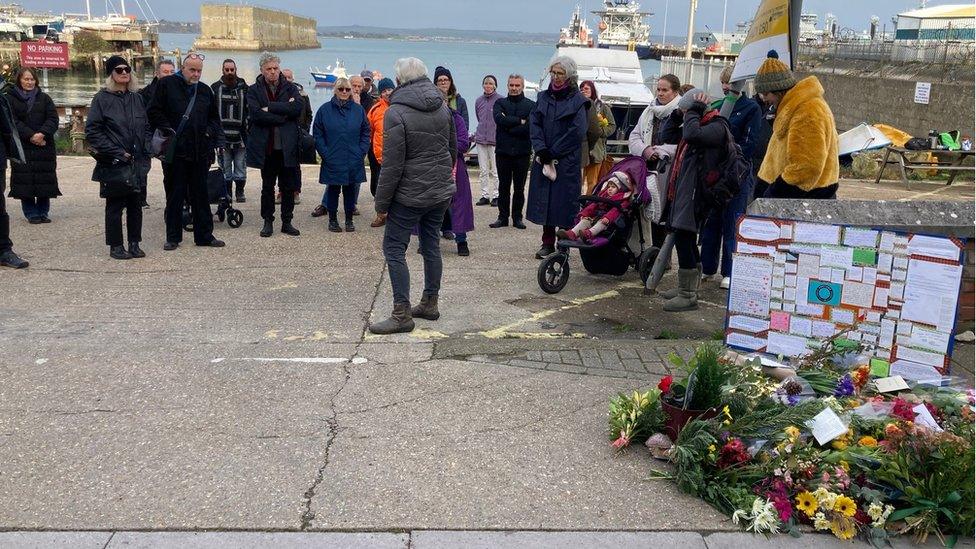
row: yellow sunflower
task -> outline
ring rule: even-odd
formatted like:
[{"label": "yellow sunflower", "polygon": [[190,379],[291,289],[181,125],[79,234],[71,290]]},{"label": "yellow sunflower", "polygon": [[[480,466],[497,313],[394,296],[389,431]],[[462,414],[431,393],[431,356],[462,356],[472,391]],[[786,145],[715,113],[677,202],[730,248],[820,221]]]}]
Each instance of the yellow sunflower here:
[{"label": "yellow sunflower", "polygon": [[818,501],[814,495],[807,491],[805,491],[798,494],[795,499],[797,508],[805,513],[809,517],[813,517],[819,507]]},{"label": "yellow sunflower", "polygon": [[853,499],[843,495],[840,495],[834,502],[833,510],[847,517],[853,517],[856,513],[856,504]]},{"label": "yellow sunflower", "polygon": [[856,530],[854,521],[846,517],[838,516],[831,520],[830,524],[831,532],[838,538],[844,540],[850,540],[855,536]]}]

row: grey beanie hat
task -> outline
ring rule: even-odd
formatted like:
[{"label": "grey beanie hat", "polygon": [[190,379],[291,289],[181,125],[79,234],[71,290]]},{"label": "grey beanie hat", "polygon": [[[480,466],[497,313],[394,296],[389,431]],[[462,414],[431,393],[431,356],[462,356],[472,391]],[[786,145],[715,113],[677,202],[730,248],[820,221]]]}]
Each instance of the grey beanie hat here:
[{"label": "grey beanie hat", "polygon": [[683,94],[677,105],[678,109],[686,110],[690,109],[695,102],[695,97],[699,94],[703,94],[706,92],[701,89],[696,87]]}]

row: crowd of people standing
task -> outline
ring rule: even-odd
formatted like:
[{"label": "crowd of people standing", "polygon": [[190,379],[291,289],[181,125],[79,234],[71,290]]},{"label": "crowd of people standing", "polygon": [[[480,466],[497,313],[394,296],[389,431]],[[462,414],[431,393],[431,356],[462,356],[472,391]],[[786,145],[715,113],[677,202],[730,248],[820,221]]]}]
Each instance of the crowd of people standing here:
[{"label": "crowd of people standing", "polygon": [[[333,97],[312,114],[308,96],[274,53],[261,54],[257,80],[250,85],[238,76],[234,60],[223,60],[221,79],[209,86],[200,82],[205,54],[188,53],[179,70],[169,60],[158,64],[153,80],[140,90],[127,60],[116,55],[107,60],[105,87],[94,97],[85,132],[96,164],[92,177],[105,201],[105,239],[113,259],[142,258],[142,210],[146,205],[146,183],[153,156],[161,159],[166,197],[164,250],[177,250],[183,237],[185,203],[191,212],[195,245],[221,248],[225,243],[215,238],[206,181],[211,164],[219,163],[227,198],[244,203],[248,167],[261,170],[261,237],[272,237],[278,205],[282,233],[299,237],[293,210],[302,188],[301,165],[310,156],[320,158],[319,181],[326,189],[311,216],[327,216],[329,232],[354,232],[360,190],[368,163],[376,213],[371,227],[384,227],[383,249],[394,291],[393,316],[369,328],[376,333],[410,331],[415,317],[436,319],[441,267],[439,239],[453,239],[459,256],[469,256],[468,233],[474,229],[474,206],[495,206],[499,215],[488,227],[526,229],[525,219],[541,227],[540,260],[555,252],[557,237],[578,224],[580,193],[591,193],[615,162],[607,153],[607,140],[619,132],[611,107],[602,101],[594,81],[579,81],[574,59],[558,55],[549,64],[549,85],[532,101],[524,96],[525,79],[515,73],[507,78],[503,97],[496,75],[486,75],[473,109],[478,128],[469,135],[469,111],[448,67],[438,66],[431,77],[420,59],[404,58],[396,62],[396,79],[373,82],[372,71],[335,81]],[[727,287],[736,220],[755,196],[778,198],[833,198],[837,188],[837,133],[817,78],[797,79],[772,51],[754,79],[758,97],[745,97],[730,86],[731,68],[722,77],[724,97],[711,104],[705,91],[683,87],[676,75],[664,75],[656,82],[655,97],[628,136],[628,153],[643,160],[655,177],[658,214],[652,227],[652,241],[657,246],[672,232],[678,259],[678,288],[666,295],[668,312],[695,309],[700,282],[720,273]],[[24,214],[31,223],[49,223],[50,199],[59,196],[54,141],[58,117],[51,98],[42,92],[31,69],[21,69],[11,90],[0,100],[0,129],[6,140],[0,151],[12,157],[10,198],[21,199]],[[405,251],[412,234],[418,234],[426,281],[420,303],[411,309]],[[0,264],[16,268],[28,265],[11,250],[8,213],[0,200]],[[723,182],[723,170],[732,155],[754,160],[751,171],[733,184]],[[480,196],[474,201],[463,156],[473,141],[480,169]],[[614,174],[617,189],[647,184]],[[341,196],[344,216],[342,226],[337,215]],[[122,240],[124,211],[128,248]]]}]

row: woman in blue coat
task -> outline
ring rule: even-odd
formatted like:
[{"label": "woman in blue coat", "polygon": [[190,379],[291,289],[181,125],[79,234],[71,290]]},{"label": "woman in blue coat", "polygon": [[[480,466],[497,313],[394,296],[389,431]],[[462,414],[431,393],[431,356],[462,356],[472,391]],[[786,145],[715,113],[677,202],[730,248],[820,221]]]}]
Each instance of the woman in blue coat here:
[{"label": "woman in blue coat", "polygon": [[[535,155],[532,167],[526,211],[526,218],[530,221],[543,226],[542,245],[535,258],[541,259],[555,252],[556,228],[574,226],[574,217],[578,212],[582,178],[582,158],[583,144],[586,140],[588,101],[580,93],[577,82],[577,66],[570,57],[558,56],[551,61],[549,69],[551,82],[549,88],[539,93],[536,106],[529,118],[531,140]],[[546,164],[555,170],[555,179],[551,179],[542,172]]]},{"label": "woman in blue coat", "polygon": [[342,232],[337,219],[338,202],[340,193],[343,197],[343,206],[345,217],[345,231],[350,232],[354,231],[353,215],[356,199],[354,192],[358,184],[366,180],[365,168],[363,159],[370,145],[370,128],[363,108],[351,100],[352,87],[347,79],[341,78],[335,82],[333,98],[318,109],[313,124],[313,134],[317,150],[322,159],[319,182],[327,186],[321,203],[312,213],[313,218],[329,213],[329,231]]}]

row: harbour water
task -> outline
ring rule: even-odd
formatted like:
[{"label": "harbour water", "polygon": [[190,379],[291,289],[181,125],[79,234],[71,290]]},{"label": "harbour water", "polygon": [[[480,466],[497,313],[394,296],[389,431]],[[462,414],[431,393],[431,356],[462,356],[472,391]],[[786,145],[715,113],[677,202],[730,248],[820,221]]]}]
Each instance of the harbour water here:
[{"label": "harbour water", "polygon": [[[331,90],[313,87],[309,67],[327,68],[341,58],[349,75],[357,74],[365,67],[393,78],[393,62],[400,57],[413,56],[422,59],[432,73],[435,66],[442,65],[451,70],[460,94],[468,100],[471,122],[474,127],[474,100],[482,93],[481,82],[484,75],[493,74],[500,80],[499,93],[505,94],[505,78],[512,73],[521,73],[527,80],[538,82],[545,71],[547,62],[556,51],[553,45],[530,45],[355,39],[321,38],[321,49],[279,52],[283,66],[294,70],[297,81],[303,85],[310,95],[314,109],[332,97]],[[47,89],[57,104],[65,105],[87,105],[104,80],[104,76],[75,72],[65,73],[51,72]],[[222,61],[226,58],[236,59],[240,76],[252,83],[259,72],[257,64],[260,52],[223,51],[207,51],[203,79],[207,84],[219,79]],[[160,34],[160,48],[169,51],[177,48],[186,53],[195,38],[192,34],[165,34]],[[641,61],[645,77],[659,74],[660,62],[652,60]],[[140,77],[143,82],[152,77],[149,70]]]}]

